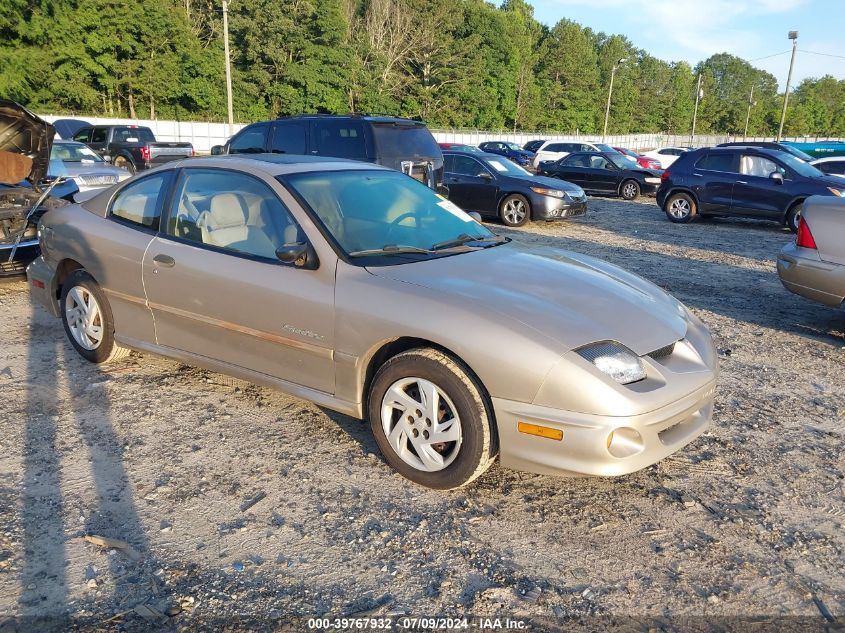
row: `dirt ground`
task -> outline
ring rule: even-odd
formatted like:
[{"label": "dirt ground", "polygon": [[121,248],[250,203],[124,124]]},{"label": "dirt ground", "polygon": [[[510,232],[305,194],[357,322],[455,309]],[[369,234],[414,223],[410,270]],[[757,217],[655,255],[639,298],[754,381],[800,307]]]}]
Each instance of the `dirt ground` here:
[{"label": "dirt ground", "polygon": [[[649,198],[636,203],[592,199],[588,217],[567,223],[533,225],[513,231],[490,225],[520,241],[549,244],[602,257],[654,281],[683,301],[711,327],[719,351],[721,372],[713,428],[680,453],[640,473],[616,479],[564,479],[506,471],[495,465],[473,488],[453,493],[429,492],[395,475],[382,461],[365,425],[283,394],[150,355],[136,355],[104,371],[84,362],[67,343],[60,323],[29,303],[24,280],[0,285],[0,631],[74,627],[105,630],[254,628],[308,630],[304,620],[291,624],[290,616],[505,616],[534,618],[534,631],[578,624],[599,631],[598,623],[633,624],[632,616],[660,622],[655,630],[679,629],[678,621],[744,624],[757,617],[767,631],[788,621],[805,630],[845,619],[845,504],[843,500],[843,431],[845,419],[845,313],[793,296],[779,285],[774,257],[791,236],[775,224],[722,220],[673,226]],[[88,533],[126,541],[132,549],[107,549],[83,540]]]}]

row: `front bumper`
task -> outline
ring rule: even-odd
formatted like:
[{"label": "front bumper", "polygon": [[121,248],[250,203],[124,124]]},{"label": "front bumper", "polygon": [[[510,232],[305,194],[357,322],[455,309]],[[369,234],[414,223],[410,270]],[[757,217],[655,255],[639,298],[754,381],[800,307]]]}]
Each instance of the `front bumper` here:
[{"label": "front bumper", "polygon": [[[708,427],[712,416],[716,382],[715,378],[711,381],[675,402],[645,414],[626,417],[600,416],[577,413],[525,403],[493,398],[499,433],[501,463],[503,467],[543,474],[578,476],[618,476],[634,472],[653,464],[676,452],[702,434]],[[628,456],[615,458],[608,445],[608,437],[611,432],[630,435],[630,431],[635,431],[641,437],[641,449]],[[550,439],[518,431],[518,422],[538,425],[562,431],[562,440]]]},{"label": "front bumper", "polygon": [[839,307],[845,298],[845,266],[821,260],[817,250],[801,248],[792,242],[784,247],[778,256],[777,263],[778,274],[784,286],[793,293],[832,307]]},{"label": "front bumper", "polygon": [[39,255],[40,251],[38,240],[24,240],[17,247],[13,261],[9,261],[14,244],[5,244],[0,245],[0,277],[4,277],[22,275],[25,273],[27,265]]},{"label": "front bumper", "polygon": [[531,200],[532,204],[533,216],[535,220],[560,220],[585,215],[587,211],[587,201],[585,196],[583,200],[562,199],[553,197],[536,194]]}]

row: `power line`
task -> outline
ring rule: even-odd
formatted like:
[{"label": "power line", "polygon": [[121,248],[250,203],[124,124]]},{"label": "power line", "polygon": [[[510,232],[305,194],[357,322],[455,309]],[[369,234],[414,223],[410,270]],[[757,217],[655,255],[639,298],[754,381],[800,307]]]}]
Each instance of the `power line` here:
[{"label": "power line", "polygon": [[810,51],[802,49],[799,49],[799,52],[822,56],[845,59],[845,55],[840,55]]},{"label": "power line", "polygon": [[751,62],[758,61],[786,54],[791,52],[791,48],[787,50],[782,52],[769,55],[766,56],[753,59],[746,61]]}]

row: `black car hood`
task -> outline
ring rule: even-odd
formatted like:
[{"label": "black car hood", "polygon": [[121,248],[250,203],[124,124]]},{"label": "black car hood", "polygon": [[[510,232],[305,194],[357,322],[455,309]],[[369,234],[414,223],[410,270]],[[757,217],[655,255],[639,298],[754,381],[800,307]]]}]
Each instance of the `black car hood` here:
[{"label": "black car hood", "polygon": [[540,176],[525,176],[521,178],[528,186],[538,186],[551,189],[562,190],[571,193],[579,194],[584,192],[581,187],[568,181],[550,177]]},{"label": "black car hood", "polygon": [[[0,151],[27,156],[32,160],[31,171],[24,177],[35,186],[47,175],[50,154],[55,131],[52,125],[41,119],[17,103],[6,100],[0,100]],[[17,184],[18,180],[13,178],[13,170],[7,171],[1,167],[7,163],[0,160],[0,183]]]}]

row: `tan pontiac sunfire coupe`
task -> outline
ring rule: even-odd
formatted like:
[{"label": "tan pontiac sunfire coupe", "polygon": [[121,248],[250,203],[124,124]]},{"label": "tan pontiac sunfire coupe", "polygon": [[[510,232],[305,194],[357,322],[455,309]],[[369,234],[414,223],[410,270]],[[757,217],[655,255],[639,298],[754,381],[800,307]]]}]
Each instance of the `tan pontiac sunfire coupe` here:
[{"label": "tan pontiac sunfire coupe", "polygon": [[679,302],[649,282],[603,261],[561,250],[526,246],[496,235],[423,184],[401,173],[368,164],[331,159],[279,155],[188,159],[139,175],[89,200],[48,212],[38,226],[42,255],[27,269],[33,298],[62,320],[70,342],[90,362],[103,363],[135,350],[155,353],[282,390],[345,414],[367,419],[387,462],[408,479],[431,488],[452,489],[476,479],[499,453],[503,466],[543,473],[609,476],[631,473],[676,452],[706,430],[712,411],[718,360],[707,328]]}]

